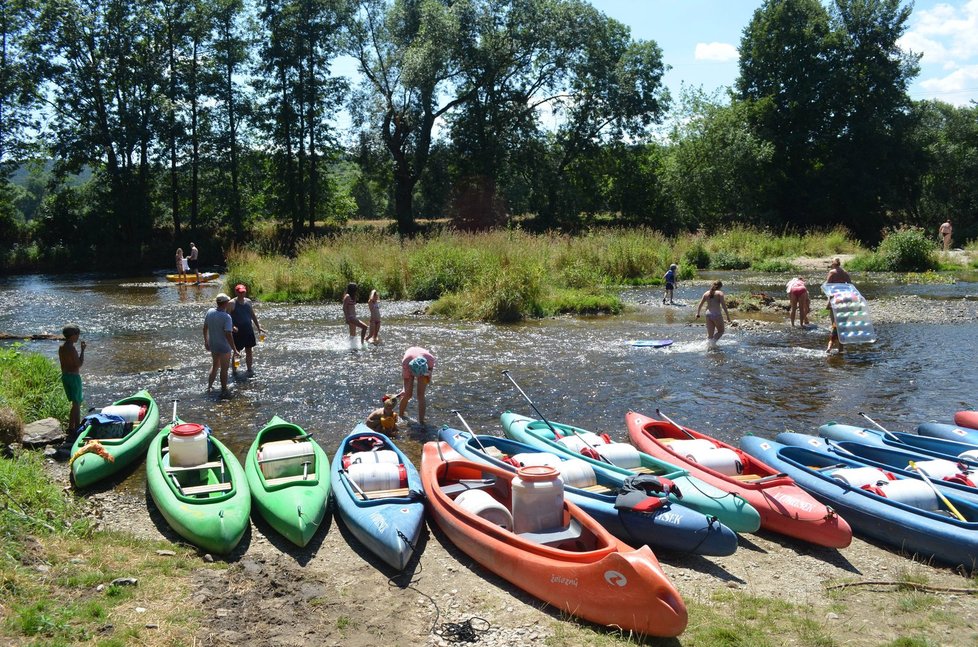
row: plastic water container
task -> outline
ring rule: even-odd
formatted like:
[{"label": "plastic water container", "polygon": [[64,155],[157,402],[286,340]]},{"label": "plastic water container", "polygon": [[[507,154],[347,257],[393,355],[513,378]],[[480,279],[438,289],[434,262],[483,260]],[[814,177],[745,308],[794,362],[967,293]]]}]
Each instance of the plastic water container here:
[{"label": "plastic water container", "polygon": [[686,439],[684,440],[676,440],[668,444],[668,448],[685,457],[688,457],[690,453],[698,451],[707,451],[716,448],[715,444],[709,440],[705,439]]},{"label": "plastic water container", "polygon": [[743,464],[739,455],[734,450],[727,448],[715,448],[704,451],[701,450],[692,452],[687,456],[690,460],[702,466],[713,470],[727,476],[733,476],[743,472]]},{"label": "plastic water container", "polygon": [[876,487],[871,488],[872,491],[885,497],[918,508],[931,511],[941,510],[941,506],[937,495],[932,488],[922,481],[914,479],[897,479],[899,480],[888,481]]},{"label": "plastic water container", "polygon": [[963,452],[958,455],[958,459],[959,458],[966,461],[978,463],[978,449],[970,450]]},{"label": "plastic water container", "polygon": [[364,451],[347,454],[343,457],[343,467],[348,469],[351,465],[360,463],[365,464],[385,463],[396,464],[401,462],[396,452],[392,450],[379,450],[375,451]]},{"label": "plastic water container", "polygon": [[579,452],[583,449],[600,445],[605,444],[605,440],[598,435],[592,432],[584,432],[580,434],[572,434],[561,438],[557,441],[575,452]]},{"label": "plastic water container", "polygon": [[534,533],[563,526],[563,482],[557,469],[549,466],[529,466],[517,469],[517,475],[512,482],[512,502],[513,530],[517,533]]},{"label": "plastic water container", "polygon": [[[915,462],[916,467],[933,480],[938,480],[958,475],[961,471],[955,462],[941,459],[932,459],[934,460],[919,461]],[[909,465],[905,469],[911,472],[915,472]]]},{"label": "plastic water container", "polygon": [[894,476],[878,468],[872,467],[860,467],[856,468],[844,468],[836,470],[831,474],[832,478],[839,480],[852,487],[859,488],[868,485],[875,485],[878,481],[885,480],[893,480]]},{"label": "plastic water container", "polygon": [[126,405],[113,405],[102,408],[101,413],[108,415],[114,415],[122,417],[127,422],[134,423],[143,419],[148,408],[144,405],[128,404]]},{"label": "plastic water container", "polygon": [[597,445],[593,448],[602,458],[619,467],[630,469],[641,467],[641,454],[635,447],[627,443],[613,443],[602,445]]},{"label": "plastic water container", "polygon": [[586,488],[597,484],[597,479],[593,467],[585,461],[575,458],[561,461],[558,468],[565,487]]},{"label": "plastic water container", "polygon": [[484,519],[490,523],[511,531],[513,530],[513,516],[507,508],[495,499],[486,491],[477,489],[471,489],[463,492],[456,497],[455,502],[463,509]]},{"label": "plastic water container", "polygon": [[266,479],[300,475],[313,469],[314,461],[314,449],[312,443],[308,441],[284,440],[264,443],[256,455],[262,473]]},{"label": "plastic water container", "polygon": [[209,429],[203,425],[195,423],[181,423],[171,427],[168,437],[169,457],[169,464],[174,467],[190,467],[206,463],[208,459],[208,446],[207,437],[209,433]]},{"label": "plastic water container", "polygon": [[367,492],[403,488],[408,486],[406,468],[402,464],[382,463],[356,463],[350,465],[347,471],[352,481],[358,485],[362,490]]},{"label": "plastic water container", "polygon": [[514,455],[510,458],[520,466],[542,465],[554,467],[559,469],[560,465],[563,461],[557,456],[548,452],[527,452]]}]

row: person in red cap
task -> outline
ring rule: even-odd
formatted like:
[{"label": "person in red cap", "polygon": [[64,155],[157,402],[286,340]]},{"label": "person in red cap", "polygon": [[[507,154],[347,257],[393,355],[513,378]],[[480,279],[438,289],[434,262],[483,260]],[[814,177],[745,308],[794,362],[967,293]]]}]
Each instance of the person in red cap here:
[{"label": "person in red cap", "polygon": [[227,311],[231,316],[233,324],[233,335],[236,347],[239,351],[244,350],[246,362],[247,374],[250,378],[253,374],[253,349],[256,344],[256,328],[259,333],[265,332],[261,326],[255,312],[253,302],[247,298],[247,289],[245,285],[239,283],[235,288],[235,299],[228,304]]}]

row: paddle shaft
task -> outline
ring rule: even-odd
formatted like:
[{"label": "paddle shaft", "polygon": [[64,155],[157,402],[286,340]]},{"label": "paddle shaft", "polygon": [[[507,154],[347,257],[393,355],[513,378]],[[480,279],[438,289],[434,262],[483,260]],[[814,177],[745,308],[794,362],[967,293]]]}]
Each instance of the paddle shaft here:
[{"label": "paddle shaft", "polygon": [[656,408],[655,413],[670,423],[680,431],[686,434],[689,438],[694,439],[696,437],[683,427],[661,412],[660,409]]},{"label": "paddle shaft", "polygon": [[[561,435],[547,419],[542,414],[533,402],[513,379],[508,370],[501,371],[512,383],[530,405],[534,411],[539,417],[548,427],[554,435],[555,440]],[[609,464],[614,465],[610,460],[599,454],[591,444],[581,435],[575,434],[594,454],[598,456],[600,460]]]},{"label": "paddle shaft", "polygon": [[485,447],[476,435],[472,430],[461,414],[458,410],[451,410],[460,420],[465,428],[470,434],[470,435],[476,442],[485,454],[488,453]]},{"label": "paddle shaft", "polygon": [[914,461],[909,461],[909,467],[918,473],[925,482],[929,485],[932,490],[943,502],[948,508],[960,521],[967,522],[967,520],[938,489],[923,470],[918,467]]},{"label": "paddle shaft", "polygon": [[863,412],[859,412],[859,415],[863,417],[883,432],[886,436],[892,440],[898,441],[899,439],[894,435],[886,429],[880,425],[867,415]]}]

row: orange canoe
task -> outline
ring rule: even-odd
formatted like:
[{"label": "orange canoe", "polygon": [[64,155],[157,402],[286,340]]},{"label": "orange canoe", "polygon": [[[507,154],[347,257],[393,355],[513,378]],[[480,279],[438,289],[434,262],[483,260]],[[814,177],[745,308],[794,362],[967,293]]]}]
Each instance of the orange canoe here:
[{"label": "orange canoe", "polygon": [[698,478],[718,488],[741,496],[760,513],[762,528],[829,548],[844,548],[851,543],[852,531],[848,523],[833,511],[796,485],[794,480],[744,452],[723,442],[691,429],[651,418],[635,412],[627,412],[626,424],[631,442],[642,452],[680,465]]},{"label": "orange canoe", "polygon": [[[512,495],[516,474],[488,465],[468,461],[443,442],[427,442],[422,450],[421,475],[430,510],[437,524],[453,543],[484,567],[534,596],[563,611],[594,623],[637,632],[641,635],[672,637],[679,635],[687,625],[687,611],[678,591],[662,570],[655,556],[647,546],[634,550],[611,535],[574,504],[566,501],[555,512],[563,515],[563,526],[518,534],[506,527],[512,520]],[[479,493],[481,508],[471,503]],[[458,497],[468,498],[464,505]]]}]

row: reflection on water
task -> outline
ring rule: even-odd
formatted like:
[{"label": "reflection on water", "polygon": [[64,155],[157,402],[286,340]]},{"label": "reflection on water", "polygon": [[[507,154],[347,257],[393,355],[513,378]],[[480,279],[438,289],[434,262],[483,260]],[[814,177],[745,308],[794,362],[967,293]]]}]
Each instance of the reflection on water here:
[{"label": "reflection on water", "polygon": [[[651,414],[657,407],[674,419],[731,442],[746,432],[770,436],[785,429],[809,433],[830,419],[857,424],[861,410],[894,429],[907,430],[923,419],[948,420],[955,410],[973,406],[978,379],[970,368],[978,342],[974,325],[889,324],[877,327],[879,342],[826,358],[827,329],[801,330],[781,323],[748,332],[730,326],[718,349],[707,350],[703,324],[695,321],[695,306],[704,287],[683,285],[676,295],[685,306],[662,308],[660,290],[638,289],[625,292],[630,312],[618,317],[560,318],[509,326],[451,322],[415,314],[424,305],[413,302],[382,302],[383,344],[351,351],[339,303],[304,305],[257,304],[257,314],[270,335],[255,350],[255,377],[231,382],[232,397],[226,401],[204,392],[210,360],[203,347],[202,318],[223,285],[177,286],[157,277],[73,278],[29,276],[0,281],[0,331],[23,334],[59,331],[68,320],[79,324],[89,345],[83,372],[87,406],[101,406],[144,387],[155,395],[167,420],[175,398],[182,419],[206,423],[241,456],[261,425],[276,414],[307,428],[331,453],[345,434],[379,404],[382,394],[400,390],[400,358],[406,346],[421,345],[432,349],[439,360],[429,392],[428,434],[414,428],[403,434],[405,450],[417,460],[421,441],[430,438],[439,424],[461,425],[451,411],[457,408],[476,432],[499,433],[498,414],[509,409],[533,415],[531,407],[500,372],[507,368],[544,416],[625,438],[623,416],[629,409]],[[785,281],[730,273],[721,277],[741,290],[777,292]],[[931,298],[958,299],[978,292],[978,284],[916,286]],[[905,293],[912,287],[883,282],[859,287],[870,299]],[[673,346],[657,349],[628,346],[629,339],[675,339]],[[26,346],[55,358],[57,341],[36,341]],[[137,470],[126,486],[142,488],[143,470]]]}]

